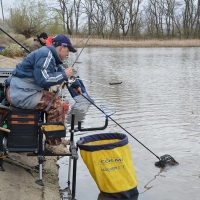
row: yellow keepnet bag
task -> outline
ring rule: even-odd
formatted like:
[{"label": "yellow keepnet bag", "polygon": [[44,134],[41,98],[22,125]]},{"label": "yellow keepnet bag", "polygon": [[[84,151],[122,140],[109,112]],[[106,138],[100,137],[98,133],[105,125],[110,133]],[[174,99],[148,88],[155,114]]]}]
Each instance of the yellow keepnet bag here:
[{"label": "yellow keepnet bag", "polygon": [[138,184],[135,172],[129,144],[128,142],[128,138],[125,134],[117,133],[104,133],[102,134],[97,134],[84,137],[80,138],[80,140],[76,142],[80,150],[81,156],[83,160],[90,172],[97,185],[100,190],[104,195],[113,197],[122,198],[129,198],[133,195],[138,195],[137,185]]}]

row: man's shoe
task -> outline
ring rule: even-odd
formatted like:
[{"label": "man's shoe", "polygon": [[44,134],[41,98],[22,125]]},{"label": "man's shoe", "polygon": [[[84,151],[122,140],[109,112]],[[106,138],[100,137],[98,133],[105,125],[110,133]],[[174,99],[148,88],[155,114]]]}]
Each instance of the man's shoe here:
[{"label": "man's shoe", "polygon": [[57,145],[52,145],[46,144],[46,149],[51,152],[57,154],[68,154],[69,152],[68,148],[66,148],[63,144]]}]

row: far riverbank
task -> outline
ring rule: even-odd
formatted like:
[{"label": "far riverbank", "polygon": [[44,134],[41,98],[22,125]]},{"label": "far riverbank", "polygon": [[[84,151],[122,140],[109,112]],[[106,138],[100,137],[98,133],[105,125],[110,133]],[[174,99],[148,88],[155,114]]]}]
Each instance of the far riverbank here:
[{"label": "far riverbank", "polygon": [[[200,47],[200,40],[198,39],[174,39],[164,40],[160,39],[160,40],[156,39],[140,40],[123,39],[119,40],[107,39],[101,39],[97,38],[94,36],[82,38],[71,36],[69,36],[73,46],[76,48],[91,47],[114,47],[118,48],[121,47],[142,48],[166,47],[196,47]],[[22,49],[17,43],[7,36],[5,35],[0,35],[0,45],[12,50],[8,53],[2,53],[2,55],[13,58],[16,57],[24,57]],[[24,46],[25,46],[28,50],[30,45],[34,40],[34,38],[25,39],[16,34],[11,34],[12,37],[15,38],[18,43]]]},{"label": "far riverbank", "polygon": [[[83,38],[69,36],[73,46],[75,46],[75,48],[82,48],[86,43],[86,47],[90,46],[93,47],[133,47],[137,48],[146,47],[191,47],[200,47],[200,40],[198,39],[180,39],[160,40],[156,39],[140,40],[133,40],[127,39],[123,40],[101,39],[94,37],[90,37],[92,38],[87,37]],[[22,42],[24,45],[28,46],[33,42],[34,38],[30,38]]]},{"label": "far riverbank", "polygon": [[[112,40],[104,39],[90,38],[87,44],[87,46],[91,46],[108,47],[136,47],[134,48],[141,47],[185,47],[200,47],[200,40],[196,39],[180,40],[176,39],[166,40],[159,40],[155,39],[149,40]],[[88,38],[78,38],[70,37],[71,40],[73,45],[76,47],[83,47],[87,41]]]}]

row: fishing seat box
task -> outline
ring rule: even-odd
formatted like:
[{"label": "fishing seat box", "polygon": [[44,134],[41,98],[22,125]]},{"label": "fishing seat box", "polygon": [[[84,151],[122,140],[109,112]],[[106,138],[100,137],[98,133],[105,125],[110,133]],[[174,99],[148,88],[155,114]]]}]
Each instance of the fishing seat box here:
[{"label": "fishing seat box", "polygon": [[33,110],[23,109],[16,108],[11,106],[12,112],[8,115],[7,120],[7,126],[10,131],[10,133],[8,133],[7,147],[9,151],[13,151],[24,152],[22,151],[30,152],[37,151],[38,149],[38,125],[39,115],[38,111]]}]

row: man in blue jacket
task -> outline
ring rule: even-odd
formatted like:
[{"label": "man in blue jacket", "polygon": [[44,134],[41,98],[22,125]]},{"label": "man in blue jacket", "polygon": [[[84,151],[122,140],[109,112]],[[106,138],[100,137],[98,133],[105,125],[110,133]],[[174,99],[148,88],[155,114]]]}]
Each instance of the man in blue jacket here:
[{"label": "man in blue jacket", "polygon": [[[65,35],[61,34],[56,36],[53,40],[52,46],[45,46],[35,51],[31,52],[28,56],[24,58],[22,62],[17,64],[15,69],[13,70],[12,75],[7,81],[10,86],[7,88],[6,95],[7,99],[11,105],[24,109],[45,110],[51,101],[55,93],[46,90],[43,88],[50,88],[51,86],[60,84],[64,81],[67,81],[73,74],[73,68],[71,67],[64,69],[62,65],[62,60],[71,52],[77,52],[72,45],[70,39]],[[57,96],[55,97],[47,113],[47,122],[61,122],[65,123],[65,112],[63,103],[60,98]],[[52,151],[55,153],[66,153],[67,148],[62,148],[68,141],[63,139],[57,138],[55,139],[50,139],[46,140],[47,144],[47,149]],[[81,93],[80,85],[77,80],[72,86],[77,93]]]}]

